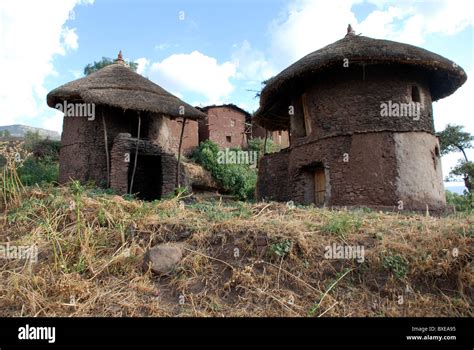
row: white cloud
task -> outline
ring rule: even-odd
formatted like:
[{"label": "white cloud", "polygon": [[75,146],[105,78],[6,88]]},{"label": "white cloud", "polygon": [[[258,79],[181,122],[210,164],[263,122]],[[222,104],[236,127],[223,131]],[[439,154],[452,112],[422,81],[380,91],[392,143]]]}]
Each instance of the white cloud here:
[{"label": "white cloud", "polygon": [[313,51],[342,38],[344,35],[348,23],[356,23],[356,17],[351,11],[352,1],[348,0],[335,1],[319,0],[300,0],[290,4],[286,12],[282,14],[280,18],[273,21],[270,25],[270,31],[272,34],[272,44],[273,58],[281,65],[285,66],[290,63]]},{"label": "white cloud", "polygon": [[206,99],[208,104],[219,103],[235,89],[229,80],[236,75],[236,65],[231,62],[218,63],[216,59],[205,55],[198,51],[194,51],[189,54],[174,54],[166,58],[162,61],[153,63],[149,69],[150,79],[169,91],[178,91],[181,93],[189,92],[198,94],[202,96]]},{"label": "white cloud", "polygon": [[62,128],[63,118],[64,117],[63,113],[62,113],[58,111],[53,111],[53,115],[48,117],[44,117],[41,127],[50,130],[56,131],[60,133],[62,132]]},{"label": "white cloud", "polygon": [[244,79],[250,81],[259,83],[264,80],[269,78],[277,73],[272,65],[265,57],[263,52],[253,48],[247,40],[245,40],[239,45],[233,45],[236,49],[232,55],[232,60],[237,68],[236,79]]},{"label": "white cloud", "polygon": [[403,1],[395,3],[383,0],[368,0],[367,2],[377,5],[378,9],[372,12],[362,21],[358,22],[352,9],[353,5],[362,2],[361,0],[345,0],[328,2],[324,0],[297,0],[292,2],[280,17],[272,22],[269,27],[272,39],[272,49],[274,57],[284,67],[307,54],[344,37],[347,24],[351,23],[356,32],[370,37],[390,39],[417,45],[423,44],[428,34],[454,35],[473,23],[473,13],[470,8],[470,1],[462,1],[444,0],[425,2],[411,2]]},{"label": "white cloud", "polygon": [[150,60],[147,60],[149,59],[142,57],[144,58],[139,58],[134,61],[134,62],[138,64],[137,71],[137,73],[143,75],[149,66],[150,64]]},{"label": "white cloud", "polygon": [[78,3],[91,3],[78,0],[44,1],[20,1],[12,0],[0,2],[0,76],[2,80],[0,87],[0,116],[2,124],[16,123],[19,119],[24,124],[26,119],[34,117],[39,121],[44,114],[52,114],[45,104],[46,90],[43,85],[46,77],[56,74],[52,62],[54,55],[64,55],[70,50],[78,49],[78,37],[74,28],[70,28],[65,25],[70,13]]},{"label": "white cloud", "polygon": [[74,28],[71,29],[67,27],[64,27],[62,31],[61,36],[64,43],[64,47],[65,49],[69,49],[76,50],[78,47],[78,36],[76,33],[76,29]]}]

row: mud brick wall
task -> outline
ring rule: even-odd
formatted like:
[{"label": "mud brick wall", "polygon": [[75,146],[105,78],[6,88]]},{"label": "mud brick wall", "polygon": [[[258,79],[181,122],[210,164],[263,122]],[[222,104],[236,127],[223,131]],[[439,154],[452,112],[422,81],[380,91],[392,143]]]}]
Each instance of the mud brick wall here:
[{"label": "mud brick wall", "polygon": [[[314,202],[314,169],[323,166],[326,177],[325,204],[337,206],[358,205],[397,208],[400,200],[404,202],[404,209],[424,209],[428,204],[430,208],[439,209],[445,204],[440,161],[437,156],[432,113],[432,102],[427,79],[423,73],[404,68],[397,68],[353,65],[349,68],[326,73],[295,87],[291,103],[295,112],[291,119],[291,145],[288,160],[288,173],[289,195],[295,202],[307,204]],[[272,172],[281,172],[281,164],[266,156],[257,181],[263,194],[276,196],[280,188],[271,190],[269,184]],[[419,116],[381,116],[381,103],[416,103],[418,98],[421,106]],[[306,109],[312,133],[306,135],[304,113]],[[306,103],[304,107],[302,93],[305,93]]]},{"label": "mud brick wall", "polygon": [[[198,122],[193,120],[187,120],[183,136],[182,151],[184,155],[189,155],[199,144],[198,126]],[[173,148],[171,153],[178,153],[181,130],[182,125],[180,120],[179,119],[175,120],[169,120],[172,137]]]},{"label": "mud brick wall", "polygon": [[394,137],[397,160],[398,175],[396,183],[397,187],[397,195],[406,207],[424,211],[428,207],[429,210],[438,210],[443,209],[446,205],[446,201],[441,164],[441,160],[439,154],[439,145],[437,137],[428,133],[416,132],[407,132],[405,133],[395,133]]},{"label": "mud brick wall", "polygon": [[[98,123],[95,121],[88,121],[87,118],[71,117],[65,117],[63,120],[63,130],[61,139],[59,175],[59,182],[64,184],[71,179],[86,182],[90,177],[90,171],[89,164],[91,160],[90,154],[95,151],[95,133],[91,132]],[[97,167],[102,165],[98,162]]]},{"label": "mud brick wall", "polygon": [[[129,177],[130,171],[134,164],[134,155],[136,151],[137,143],[136,138],[132,138],[130,134],[122,133],[117,136],[114,142],[111,154],[112,163],[111,172],[111,188],[115,190],[117,194],[126,194],[129,190]],[[176,180],[177,160],[175,155],[165,153],[161,147],[149,141],[140,140],[138,144],[138,155],[152,155],[159,156],[161,173],[157,178],[151,180],[160,182],[161,190],[161,197],[172,194],[176,187]],[[184,168],[181,164],[180,171],[180,184],[186,184],[187,180],[185,176]],[[134,191],[140,188],[139,179],[140,174],[136,174]],[[125,154],[129,154],[129,162],[125,161]]]},{"label": "mud brick wall", "polygon": [[[426,77],[422,73],[404,69],[391,70],[385,67],[366,66],[363,71],[361,67],[355,66],[332,74],[328,73],[319,77],[317,81],[306,87],[307,107],[311,118],[312,134],[304,137],[297,137],[300,133],[295,127],[302,124],[302,118],[301,94],[296,94],[293,99],[296,114],[292,119],[299,122],[292,123],[292,136],[297,145],[326,137],[360,132],[377,131],[422,131],[434,133],[431,96]],[[419,121],[409,117],[395,117],[381,116],[380,103],[390,101],[400,103],[408,103],[412,101],[412,86],[416,86],[420,93],[421,113]]]},{"label": "mud brick wall", "polygon": [[[108,148],[110,154],[114,141],[120,133],[127,133],[136,138],[138,131],[138,113],[134,111],[124,111],[120,109],[104,106],[96,106],[96,113],[94,121],[83,117],[64,117],[60,156],[60,174],[59,179],[60,183],[66,183],[71,179],[78,180],[82,182],[93,181],[99,186],[105,187],[107,182],[107,170],[103,122],[102,118],[104,116],[107,130]],[[164,117],[151,116],[148,112],[140,112],[141,122],[140,139],[151,140],[159,146],[162,151],[174,154],[178,152],[181,129],[181,124],[174,120]],[[197,121],[188,120],[186,126],[183,141],[183,154],[187,154],[198,145]]]},{"label": "mud brick wall", "polygon": [[[125,111],[115,108],[100,106],[96,106],[94,121],[83,117],[64,117],[63,132],[61,141],[60,160],[60,183],[67,183],[71,178],[82,182],[93,181],[99,186],[105,187],[107,182],[107,167],[105,147],[104,130],[102,118],[104,117],[107,131],[108,146],[109,152],[112,148],[114,140],[119,133],[126,133],[137,134],[138,118],[136,113],[132,111]],[[150,116],[146,113],[141,113],[142,123],[142,137],[146,137],[150,120]]]},{"label": "mud brick wall", "polygon": [[277,153],[268,154],[261,158],[259,162],[257,187],[256,192],[257,199],[261,200],[263,199],[279,201],[286,201],[290,200],[290,186],[288,174],[288,170],[289,154],[288,149]]},{"label": "mud brick wall", "polygon": [[378,133],[358,134],[351,136],[343,136],[325,139],[312,143],[297,147],[292,152],[290,158],[289,174],[290,192],[294,201],[299,203],[308,204],[312,202],[307,192],[311,185],[307,182],[314,180],[307,173],[320,162],[325,168],[327,186],[326,191],[327,205],[358,205],[395,206],[398,200],[396,190],[397,164],[393,138],[390,132]]},{"label": "mud brick wall", "polygon": [[[182,126],[182,119],[172,119],[165,117],[160,118],[155,118],[150,126],[150,132],[149,139],[153,142],[162,147],[166,152],[170,153],[177,154],[179,149],[179,144]],[[198,121],[187,120],[183,136],[182,150],[182,154],[186,155],[190,153],[193,149],[197,147],[199,142],[198,131]]]},{"label": "mud brick wall", "polygon": [[[210,140],[218,145],[222,149],[227,148],[238,147],[242,148],[246,147],[246,138],[244,134],[245,128],[245,122],[246,118],[245,114],[239,112],[231,108],[225,107],[212,107],[207,110],[207,119],[199,121],[199,142]],[[234,126],[231,125],[231,120],[234,120]],[[227,138],[227,137],[230,137],[230,143]]]}]

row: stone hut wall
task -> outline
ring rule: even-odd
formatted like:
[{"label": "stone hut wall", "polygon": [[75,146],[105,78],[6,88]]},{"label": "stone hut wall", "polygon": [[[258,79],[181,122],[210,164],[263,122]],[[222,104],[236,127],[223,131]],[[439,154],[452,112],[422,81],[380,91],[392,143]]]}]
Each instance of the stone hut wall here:
[{"label": "stone hut wall", "polygon": [[[322,76],[305,90],[307,111],[310,116],[312,133],[304,137],[304,122],[302,100],[302,94],[295,95],[292,102],[296,113],[292,118],[292,144],[302,144],[326,137],[363,132],[388,131],[424,131],[434,134],[434,130],[430,92],[426,79],[422,74],[411,71],[398,70],[392,72],[386,68],[366,66],[363,73],[360,67],[348,68],[337,74],[327,74]],[[412,89],[414,85],[420,94],[421,111],[419,119],[407,117],[381,116],[381,104],[388,101],[399,103],[407,103],[412,101]]]},{"label": "stone hut wall", "polygon": [[[95,117],[92,121],[84,117],[64,117],[60,156],[60,174],[59,179],[60,183],[66,183],[72,178],[82,182],[93,181],[99,186],[105,187],[107,182],[107,166],[102,116],[104,116],[107,128],[108,148],[110,154],[115,140],[120,133],[129,133],[132,137],[137,137],[138,123],[137,113],[133,111],[123,111],[116,108],[101,106],[96,106]],[[179,140],[182,124],[168,118],[157,118],[142,111],[141,115],[141,126],[140,139],[153,140],[160,147],[160,142],[165,146],[161,148],[163,153],[176,154],[179,147]],[[198,145],[197,122],[191,120],[187,122],[183,139],[183,154],[188,153]],[[158,127],[164,125],[163,129]]]},{"label": "stone hut wall", "polygon": [[[422,74],[407,70],[392,71],[386,68],[368,66],[364,68],[354,66],[343,73],[323,75],[293,96],[291,104],[295,112],[291,120],[291,146],[288,158],[288,187],[289,197],[296,202],[308,204],[314,202],[315,168],[323,168],[326,179],[325,204],[337,206],[363,205],[394,208],[402,201],[405,209],[425,209],[427,203],[432,210],[442,208],[444,204],[444,195],[440,162],[436,148],[437,141],[434,132],[431,96],[427,81]],[[280,188],[271,190],[271,172],[282,172],[281,165],[266,154],[260,163],[266,167],[259,173],[258,194],[276,195]],[[381,104],[420,102],[420,115],[402,116],[382,116]]]},{"label": "stone hut wall", "polygon": [[290,200],[290,186],[288,174],[289,153],[288,149],[276,153],[268,154],[261,158],[259,162],[256,196],[259,200],[265,199],[279,201],[286,201]]},{"label": "stone hut wall", "polygon": [[[153,119],[153,122],[150,126],[150,132],[149,139],[153,142],[160,146],[169,153],[177,154],[179,149],[179,143],[182,126],[182,119],[172,119],[165,117]],[[199,143],[198,128],[198,122],[193,120],[187,120],[183,136],[182,153],[187,156],[193,149],[197,147]]]},{"label": "stone hut wall", "polygon": [[[139,172],[135,173],[133,192],[140,192],[141,188],[145,189],[141,183],[141,178],[146,178],[158,187],[159,197],[167,196],[173,193],[176,187],[176,180],[177,160],[175,155],[166,153],[160,146],[148,141],[140,140],[138,143],[138,156],[137,169],[139,169],[141,156],[152,156],[156,159],[153,166],[154,174],[147,173],[141,174]],[[130,136],[130,134],[122,133],[117,136],[114,142],[111,154],[112,163],[111,172],[111,187],[117,194],[125,194],[129,192],[130,179],[130,175],[133,170],[135,159],[135,154],[137,147],[137,139]],[[188,182],[185,176],[184,168],[181,164],[180,171],[180,184],[186,185]]]},{"label": "stone hut wall", "polygon": [[402,201],[404,206],[421,210],[425,210],[427,206],[431,210],[438,210],[444,208],[446,204],[438,139],[433,135],[427,133],[413,132],[394,134],[395,150],[397,161],[398,176],[396,180],[397,194],[398,198]]},{"label": "stone hut wall", "polygon": [[222,107],[212,107],[207,110],[207,119],[199,121],[199,142],[210,140],[218,145],[222,149],[227,148],[238,147],[242,148],[246,147],[245,123],[246,119],[246,115],[226,106]]},{"label": "stone hut wall", "polygon": [[[297,147],[291,153],[289,165],[289,180],[292,199],[299,203],[309,204],[314,201],[308,191],[311,187],[312,178],[310,174],[315,166],[324,166],[327,185],[325,194],[326,200],[325,204],[334,206],[353,205],[396,206],[397,202],[396,187],[397,165],[393,138],[390,132],[359,134],[351,136],[343,136],[326,139]],[[366,153],[370,149],[370,154]]]}]

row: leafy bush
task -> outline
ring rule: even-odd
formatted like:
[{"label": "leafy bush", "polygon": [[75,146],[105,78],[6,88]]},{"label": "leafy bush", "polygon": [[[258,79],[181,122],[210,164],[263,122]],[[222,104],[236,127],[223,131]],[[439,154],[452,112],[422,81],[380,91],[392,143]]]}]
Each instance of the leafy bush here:
[{"label": "leafy bush", "polygon": [[[263,153],[264,143],[264,139],[262,138],[253,138],[248,141],[248,150],[253,151],[257,151],[260,155],[262,151]],[[273,142],[274,141],[268,138],[267,140],[266,151],[265,153],[274,153],[279,151],[280,147]]]},{"label": "leafy bush", "polygon": [[472,213],[474,209],[474,194],[467,192],[469,191],[464,191],[464,195],[460,195],[454,192],[446,191],[446,201],[448,206],[455,207],[456,211]]},{"label": "leafy bush", "polygon": [[204,169],[208,170],[216,180],[224,189],[242,200],[253,198],[254,192],[256,186],[257,176],[256,171],[246,164],[219,164],[218,157],[219,147],[209,139],[200,144],[198,148],[193,153],[191,157],[194,161],[204,167]]},{"label": "leafy bush", "polygon": [[28,131],[25,135],[25,142],[23,146],[25,151],[29,152],[29,156],[25,161],[22,167],[18,169],[18,174],[22,184],[29,186],[31,185],[57,182],[59,178],[59,159],[60,141],[56,141],[48,139],[43,139],[38,132],[34,132]]},{"label": "leafy bush", "polygon": [[48,183],[57,182],[59,178],[59,163],[55,161],[49,157],[42,159],[37,159],[33,157],[29,157],[24,163],[22,167],[18,169],[18,174],[22,184],[29,186],[31,185]]},{"label": "leafy bush", "polygon": [[34,144],[32,150],[31,150],[36,159],[42,159],[49,158],[52,160],[57,161],[59,160],[60,142],[61,141],[57,141],[48,139],[43,139]]}]

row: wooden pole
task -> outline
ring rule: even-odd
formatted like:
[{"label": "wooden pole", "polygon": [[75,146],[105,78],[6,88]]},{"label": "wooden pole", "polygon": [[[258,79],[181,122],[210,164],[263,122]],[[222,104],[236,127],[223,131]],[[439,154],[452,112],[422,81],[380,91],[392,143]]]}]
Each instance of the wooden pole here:
[{"label": "wooden pole", "polygon": [[106,123],[103,111],[102,109],[102,120],[104,132],[105,151],[106,155],[107,169],[107,188],[109,188],[110,184],[110,160],[108,146],[108,139]]},{"label": "wooden pole", "polygon": [[130,188],[129,193],[132,194],[134,179],[136,171],[138,154],[139,148],[140,135],[141,123],[141,118],[139,113],[138,115],[138,126],[137,139],[136,150],[135,155],[134,166],[131,179]]},{"label": "wooden pole", "polygon": [[264,144],[263,155],[265,155],[266,151],[267,142],[268,136],[268,130],[265,129],[265,135]]},{"label": "wooden pole", "polygon": [[180,186],[179,175],[180,170],[181,154],[182,143],[183,139],[186,121],[186,119],[187,118],[183,117],[181,132],[180,137],[178,152],[178,159],[176,173],[176,186],[177,188]]}]

